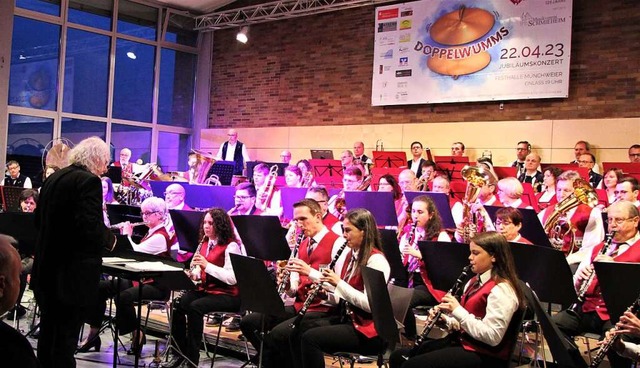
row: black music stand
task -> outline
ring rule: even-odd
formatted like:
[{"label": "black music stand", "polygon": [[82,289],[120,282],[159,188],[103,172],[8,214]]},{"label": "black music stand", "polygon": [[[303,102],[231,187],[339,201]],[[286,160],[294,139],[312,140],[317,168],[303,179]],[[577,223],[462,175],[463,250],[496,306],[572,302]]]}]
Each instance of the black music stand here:
[{"label": "black music stand", "polygon": [[[547,235],[545,232],[543,227],[538,218],[536,213],[533,209],[519,208],[518,210],[520,211],[523,217],[522,227],[520,233],[522,236],[530,241],[534,244],[541,246],[550,248],[552,247]],[[495,222],[496,211],[504,207],[494,206],[485,206],[485,209],[489,215],[490,218]]]},{"label": "black music stand", "polygon": [[[468,258],[470,253],[468,244],[446,242],[418,241],[418,247],[422,255],[426,270],[434,288],[440,290],[448,290],[453,285],[460,275],[463,268],[469,264]],[[471,272],[468,279],[472,276]]]},{"label": "black music stand", "polygon": [[109,166],[107,172],[104,176],[105,176],[111,179],[114,184],[118,184],[122,182],[122,167],[120,166]]},{"label": "black music stand", "polygon": [[408,283],[407,272],[405,267],[402,262],[402,255],[400,251],[396,231],[392,230],[381,229],[380,232],[382,243],[383,252],[390,266],[390,279],[394,280],[393,284],[398,286],[407,287]]},{"label": "black music stand", "polygon": [[543,334],[546,340],[553,358],[556,363],[555,367],[564,368],[586,368],[587,366],[579,351],[572,342],[567,341],[547,312],[542,307],[535,293],[528,287],[523,288],[523,289],[528,306],[534,311],[542,328]]},{"label": "black music stand", "polygon": [[275,261],[289,258],[291,251],[285,237],[287,230],[281,226],[278,217],[274,216],[240,215],[231,217],[242,239],[247,255],[265,260]]},{"label": "black music stand", "polygon": [[374,167],[379,168],[398,168],[407,166],[407,157],[404,151],[372,151]]},{"label": "black music stand", "polygon": [[[272,280],[262,260],[235,254],[230,254],[231,260],[237,281],[241,303],[241,308],[262,314],[261,325],[261,335],[263,336],[265,332],[265,318],[267,315],[272,316],[281,316],[285,315],[285,311],[284,304],[277,292],[277,287]],[[262,359],[264,339],[261,338],[258,367],[262,367]]]},{"label": "black music stand", "polygon": [[25,188],[19,187],[4,186],[0,186],[0,192],[2,203],[2,210],[5,212],[21,212],[19,197],[21,193]]},{"label": "black music stand", "polygon": [[205,213],[203,212],[184,210],[170,210],[169,212],[174,228],[177,239],[178,237],[179,248],[184,251],[194,253],[201,241],[199,237],[199,232]]},{"label": "black music stand", "polygon": [[333,152],[332,150],[310,149],[310,154],[312,159],[327,159],[332,160],[334,159]]},{"label": "black music stand", "polygon": [[410,205],[415,199],[415,198],[421,195],[426,195],[432,199],[438,211],[441,218],[443,229],[455,229],[456,227],[453,217],[452,218],[451,208],[449,204],[449,198],[446,194],[442,193],[432,192],[405,192],[405,197]]},{"label": "black music stand", "polygon": [[377,226],[397,226],[398,222],[392,192],[379,192],[357,191],[345,191],[345,200],[349,209],[360,208],[364,208],[370,211],[376,220]]},{"label": "black music stand", "polygon": [[618,322],[619,318],[630,305],[639,297],[640,291],[640,284],[636,281],[640,279],[640,263],[614,262],[594,262],[594,267],[606,306],[610,316],[611,322],[614,324]]},{"label": "black music stand", "polygon": [[38,231],[35,226],[35,217],[34,213],[10,212],[5,213],[0,213],[0,233],[11,236],[18,241],[18,249],[21,254],[25,256],[33,256],[37,240]]},{"label": "black music stand", "polygon": [[283,205],[283,215],[285,219],[293,219],[293,204],[300,200],[305,198],[308,188],[295,188],[283,187],[280,188],[282,207]]},{"label": "black music stand", "polygon": [[235,169],[235,162],[231,161],[216,161],[211,167],[205,177],[208,178],[213,174],[217,175],[222,185],[230,185]]},{"label": "black music stand", "polygon": [[[141,209],[139,206],[135,206],[120,204],[106,204],[107,212],[109,219],[111,224],[117,224],[128,221],[132,223],[142,222]],[[132,237],[137,238],[142,238],[148,232],[148,228],[144,226],[138,226],[134,227]]]},{"label": "black music stand", "polygon": [[446,174],[450,181],[457,180],[462,180],[461,170],[464,166],[469,165],[469,158],[466,156],[433,156],[436,164],[436,170]]},{"label": "black music stand", "polygon": [[[393,310],[392,304],[384,275],[381,271],[368,267],[364,267],[361,272],[374,324],[376,331],[385,343],[385,350],[390,351],[395,350],[395,346],[399,341],[399,333]],[[380,352],[378,366],[382,366],[381,358],[382,352]]]}]

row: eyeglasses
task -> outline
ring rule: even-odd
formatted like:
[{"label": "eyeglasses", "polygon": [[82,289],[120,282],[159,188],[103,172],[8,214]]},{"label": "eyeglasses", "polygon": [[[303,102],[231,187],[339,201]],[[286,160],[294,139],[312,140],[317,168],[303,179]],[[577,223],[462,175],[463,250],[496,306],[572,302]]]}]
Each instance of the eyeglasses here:
[{"label": "eyeglasses", "polygon": [[164,192],[164,194],[165,196],[170,195],[177,195],[180,193],[174,192]]},{"label": "eyeglasses", "polygon": [[628,155],[629,157],[640,158],[640,153],[629,153]]},{"label": "eyeglasses", "polygon": [[620,225],[629,220],[633,220],[632,221],[638,217],[636,216],[637,217],[627,218],[609,218],[607,219],[609,224],[613,224]]},{"label": "eyeglasses", "polygon": [[141,212],[141,215],[144,216],[148,216],[155,213],[158,213],[158,211],[144,211],[146,212]]},{"label": "eyeglasses", "polygon": [[592,161],[578,160],[577,162],[580,164],[588,164],[593,163]]},{"label": "eyeglasses", "polygon": [[528,149],[526,148],[516,148],[517,151],[528,151]]},{"label": "eyeglasses", "polygon": [[626,194],[630,192],[626,190],[621,190],[619,191],[618,190],[614,191],[615,196],[616,195],[621,194]]},{"label": "eyeglasses", "polygon": [[253,197],[249,196],[234,196],[234,200],[235,199],[243,201]]},{"label": "eyeglasses", "polygon": [[495,223],[496,226],[502,225],[506,226],[514,223],[510,221],[504,221],[496,220]]}]

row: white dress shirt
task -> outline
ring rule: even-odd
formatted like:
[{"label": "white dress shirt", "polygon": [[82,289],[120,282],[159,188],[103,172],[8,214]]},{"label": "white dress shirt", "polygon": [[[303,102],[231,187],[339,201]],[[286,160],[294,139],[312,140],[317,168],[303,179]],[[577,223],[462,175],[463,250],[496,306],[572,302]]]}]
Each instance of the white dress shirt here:
[{"label": "white dress shirt", "polygon": [[134,250],[134,251],[149,254],[156,255],[167,251],[167,242],[164,236],[158,233],[154,233],[155,231],[164,226],[164,224],[161,224],[151,229],[149,229],[149,233],[152,233],[152,235],[140,243],[136,245],[129,234],[128,238]]},{"label": "white dress shirt", "polygon": [[[216,156],[216,160],[234,161],[234,155],[237,143],[233,144],[227,142],[223,142],[220,146],[218,152]],[[246,144],[242,144],[242,156],[245,163],[250,160],[246,146]],[[227,150],[225,157],[222,157],[223,147],[225,143],[228,143]]]}]

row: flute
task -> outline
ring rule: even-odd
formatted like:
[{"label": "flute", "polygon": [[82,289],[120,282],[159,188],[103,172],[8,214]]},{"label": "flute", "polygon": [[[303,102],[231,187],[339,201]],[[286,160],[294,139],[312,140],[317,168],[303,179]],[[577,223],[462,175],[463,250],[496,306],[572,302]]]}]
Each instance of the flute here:
[{"label": "flute", "polygon": [[[120,223],[119,223],[109,226],[109,229],[120,229],[124,228],[125,225],[126,227],[127,222],[122,222]],[[129,224],[133,227],[145,225],[147,224],[144,222],[137,222]]]}]

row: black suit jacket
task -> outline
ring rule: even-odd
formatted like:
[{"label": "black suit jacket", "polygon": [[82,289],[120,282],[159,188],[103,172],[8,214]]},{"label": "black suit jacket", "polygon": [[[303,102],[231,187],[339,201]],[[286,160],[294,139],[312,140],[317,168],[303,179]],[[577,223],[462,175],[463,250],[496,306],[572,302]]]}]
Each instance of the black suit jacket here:
[{"label": "black suit jacket", "polygon": [[104,225],[102,209],[102,191],[101,180],[83,167],[72,165],[56,172],[47,179],[41,189],[40,197],[36,212],[35,225],[39,229],[31,281],[31,286],[39,303],[61,303],[66,305],[85,306],[96,300],[101,269],[103,249],[112,247],[115,242],[115,235]]},{"label": "black suit jacket", "polygon": [[[416,173],[416,177],[419,178],[421,177],[422,173],[422,165],[426,160],[423,158],[421,158],[419,164],[418,169]],[[414,160],[410,159],[407,163],[407,168],[410,169],[411,169],[412,161]]]},{"label": "black suit jacket", "polygon": [[42,367],[41,366],[35,355],[32,347],[27,339],[15,329],[0,320],[0,356],[2,360],[2,367],[9,367],[34,368]]}]

